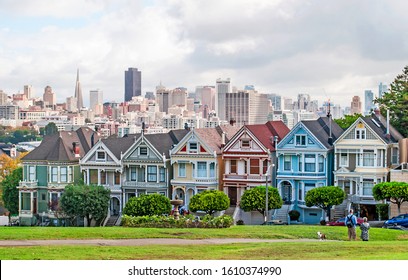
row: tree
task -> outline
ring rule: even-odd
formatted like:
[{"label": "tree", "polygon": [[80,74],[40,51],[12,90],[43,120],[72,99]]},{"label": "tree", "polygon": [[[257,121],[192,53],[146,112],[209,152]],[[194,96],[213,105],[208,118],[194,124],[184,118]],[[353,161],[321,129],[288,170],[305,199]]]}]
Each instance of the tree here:
[{"label": "tree", "polygon": [[23,175],[22,167],[18,167],[20,168],[15,169],[9,174],[5,176],[1,183],[2,191],[2,199],[4,203],[4,206],[7,208],[11,215],[16,214],[18,214],[19,208],[18,210],[19,204],[18,199],[19,195],[19,191],[18,191],[17,187],[22,179]]},{"label": "tree", "polygon": [[27,154],[28,153],[20,153],[18,157],[14,158],[12,158],[8,156],[5,154],[1,154],[0,157],[0,180],[9,174],[19,166],[21,162],[21,158]]},{"label": "tree", "polygon": [[98,226],[101,224],[103,220],[107,215],[110,197],[110,190],[102,186],[94,185],[75,184],[66,186],[63,194],[60,199],[60,206],[63,212],[68,216],[72,218],[81,217],[85,217],[88,226],[91,226],[91,221],[94,220]]},{"label": "tree", "polygon": [[334,186],[324,186],[320,187],[314,188],[307,192],[305,198],[306,206],[309,207],[315,206],[320,208],[324,210],[329,218],[330,220],[330,209],[332,206],[341,204],[346,197],[345,192],[341,188]]},{"label": "tree", "polygon": [[398,214],[400,214],[401,213],[400,208],[402,203],[408,201],[408,183],[402,182],[396,182],[392,181],[394,182],[384,182],[377,184],[373,187],[373,195],[376,200],[380,200],[384,199],[388,200],[392,203],[396,204],[398,208]]},{"label": "tree", "polygon": [[217,211],[222,211],[228,209],[229,205],[230,205],[230,201],[228,197],[224,192],[216,190],[207,190],[197,194],[192,197],[189,204],[189,208],[192,212],[203,211],[210,215],[214,214]]},{"label": "tree", "polygon": [[359,117],[362,117],[362,114],[357,114],[357,113],[353,115],[346,115],[342,118],[333,120],[341,127],[341,128],[346,129],[350,127]]},{"label": "tree", "polygon": [[44,133],[46,135],[52,135],[58,133],[58,129],[55,123],[51,122],[49,123],[45,126]]},{"label": "tree", "polygon": [[158,215],[169,214],[171,210],[171,206],[170,199],[160,194],[152,194],[148,195],[143,195],[139,197],[134,197],[130,198],[125,207],[123,212],[127,215],[132,216],[149,216]]},{"label": "tree", "polygon": [[374,100],[375,103],[379,104],[381,114],[385,116],[388,108],[390,119],[390,124],[401,133],[404,137],[408,137],[408,114],[406,113],[408,110],[408,66],[404,66],[403,73],[398,75],[390,85],[389,91],[383,94],[383,96]]},{"label": "tree", "polygon": [[[266,200],[266,191],[265,186],[259,186],[245,191],[241,198],[240,204],[240,208],[247,212],[255,210],[262,214],[266,213],[265,212]],[[281,208],[283,203],[282,199],[279,194],[277,188],[273,187],[268,187],[268,209],[277,209]]]}]

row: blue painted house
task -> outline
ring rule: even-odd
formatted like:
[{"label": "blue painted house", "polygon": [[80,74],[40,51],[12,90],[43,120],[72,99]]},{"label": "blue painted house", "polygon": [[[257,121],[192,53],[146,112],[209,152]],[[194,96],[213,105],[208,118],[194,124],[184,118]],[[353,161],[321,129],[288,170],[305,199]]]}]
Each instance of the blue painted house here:
[{"label": "blue painted house", "polygon": [[316,187],[333,185],[334,181],[333,171],[334,161],[334,151],[333,142],[343,133],[343,129],[339,127],[336,123],[327,117],[322,117],[316,120],[307,120],[297,123],[292,129],[277,145],[277,159],[278,163],[277,178],[277,186],[282,198],[284,201],[284,206],[278,211],[286,213],[275,213],[275,216],[283,214],[287,216],[287,212],[293,209],[297,210],[301,213],[300,222],[311,224],[319,223],[324,214],[320,208],[312,207],[306,207],[304,198],[308,191]]}]

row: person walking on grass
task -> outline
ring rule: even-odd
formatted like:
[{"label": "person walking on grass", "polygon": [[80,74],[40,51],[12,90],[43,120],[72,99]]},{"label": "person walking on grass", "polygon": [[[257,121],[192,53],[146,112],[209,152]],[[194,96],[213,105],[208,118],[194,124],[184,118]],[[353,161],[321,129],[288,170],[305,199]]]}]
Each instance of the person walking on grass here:
[{"label": "person walking on grass", "polygon": [[352,241],[356,240],[356,230],[357,220],[354,214],[353,213],[353,209],[350,209],[349,213],[346,217],[345,222],[346,227],[347,225],[348,231],[348,239],[349,241],[354,240]]},{"label": "person walking on grass", "polygon": [[361,232],[361,239],[364,241],[368,241],[369,239],[369,232],[370,226],[368,222],[367,221],[367,217],[363,217],[363,222],[360,226]]}]

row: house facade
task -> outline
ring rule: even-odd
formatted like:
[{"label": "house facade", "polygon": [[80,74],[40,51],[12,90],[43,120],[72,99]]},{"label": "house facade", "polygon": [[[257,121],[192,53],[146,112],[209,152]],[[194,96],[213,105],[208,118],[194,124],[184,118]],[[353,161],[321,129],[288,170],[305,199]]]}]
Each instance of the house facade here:
[{"label": "house facade", "polygon": [[385,118],[378,114],[367,117],[360,117],[343,133],[341,137],[334,142],[335,151],[334,172],[334,184],[342,188],[347,194],[346,204],[348,209],[353,208],[358,216],[367,216],[369,220],[377,218],[376,213],[375,206],[378,202],[374,199],[372,191],[375,184],[382,182],[389,181],[389,174],[391,169],[397,166],[399,162],[398,157],[399,151],[398,142],[403,136],[391,126],[387,124]]},{"label": "house facade", "polygon": [[235,134],[238,129],[227,124],[226,126],[218,126],[215,128],[207,128],[193,129],[172,149],[170,154],[173,171],[173,176],[171,183],[173,198],[177,195],[178,199],[183,200],[186,207],[188,207],[191,197],[196,194],[208,190],[219,190],[224,167],[222,163],[222,154],[221,150],[230,137]]},{"label": "house facade", "polygon": [[281,208],[286,213],[282,213],[283,217],[288,211],[294,209],[300,212],[300,221],[304,223],[314,224],[318,223],[322,217],[323,211],[319,208],[305,206],[305,196],[308,191],[317,187],[333,185],[334,181],[333,171],[334,155],[334,151],[333,142],[342,134],[343,130],[337,124],[327,117],[322,117],[317,120],[312,120],[302,121],[296,124],[292,129],[277,145],[277,159],[278,163],[277,178],[277,186],[280,194],[286,206]]},{"label": "house facade", "polygon": [[[222,157],[225,168],[223,176],[223,191],[229,196],[230,200],[231,206],[239,205],[239,201],[244,191],[248,188],[266,184],[271,185],[275,185],[273,176],[266,176],[269,166],[274,162],[275,150],[276,144],[290,131],[282,121],[270,121],[265,124],[255,125],[245,125],[237,132],[223,149]],[[269,170],[271,175],[273,171]]]},{"label": "house facade", "polygon": [[80,168],[79,161],[99,138],[99,134],[88,128],[81,128],[76,131],[63,131],[53,135],[45,136],[39,147],[38,147],[22,158],[23,178],[17,187],[19,191],[19,216],[21,225],[34,225],[39,223],[45,219],[56,221],[58,201],[66,185],[79,181],[82,178]]}]

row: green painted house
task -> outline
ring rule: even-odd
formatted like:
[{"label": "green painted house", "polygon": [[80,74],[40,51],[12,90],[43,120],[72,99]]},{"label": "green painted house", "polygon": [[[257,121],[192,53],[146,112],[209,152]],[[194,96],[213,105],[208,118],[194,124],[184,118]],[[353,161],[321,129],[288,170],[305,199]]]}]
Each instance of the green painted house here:
[{"label": "green painted house", "polygon": [[66,185],[79,181],[82,177],[80,170],[79,161],[90,149],[99,138],[98,134],[90,128],[83,127],[75,131],[62,131],[53,135],[45,136],[40,146],[33,150],[22,159],[23,171],[23,179],[17,187],[19,190],[19,209],[20,225],[36,225],[46,221],[52,222],[57,220],[58,216],[57,208],[59,199]]}]

